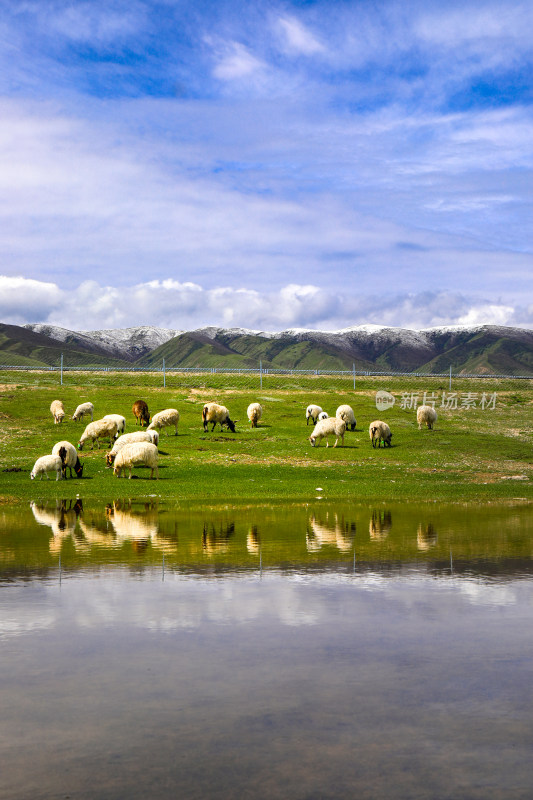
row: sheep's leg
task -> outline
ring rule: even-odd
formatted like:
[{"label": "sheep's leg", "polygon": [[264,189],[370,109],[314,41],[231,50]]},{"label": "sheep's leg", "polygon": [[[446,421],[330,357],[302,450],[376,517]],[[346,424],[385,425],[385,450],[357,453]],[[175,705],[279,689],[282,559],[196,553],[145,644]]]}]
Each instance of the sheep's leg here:
[{"label": "sheep's leg", "polygon": [[215,423],[214,421],[212,427],[211,432],[213,432],[216,425],[216,421]]}]

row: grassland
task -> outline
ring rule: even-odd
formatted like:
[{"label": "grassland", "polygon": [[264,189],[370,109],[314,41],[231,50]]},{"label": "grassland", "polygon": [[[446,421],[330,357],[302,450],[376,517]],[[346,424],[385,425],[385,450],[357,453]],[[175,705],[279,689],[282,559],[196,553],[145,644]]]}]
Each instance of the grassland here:
[{"label": "grassland", "polygon": [[[458,409],[441,408],[442,393],[449,388],[417,377],[358,379],[356,390],[330,382],[283,378],[259,388],[236,387],[232,376],[202,376],[203,386],[191,375],[186,382],[176,377],[163,389],[160,376],[110,373],[68,375],[64,386],[59,386],[57,373],[4,373],[0,374],[0,502],[12,503],[80,496],[85,500],[156,496],[179,505],[283,502],[304,503],[317,498],[347,501],[461,501],[532,500],[532,476],[533,387],[530,381],[459,381],[453,388],[458,394]],[[147,469],[136,469],[134,480],[117,479],[104,465],[105,448],[83,451],[84,473],[82,480],[31,481],[29,475],[36,457],[51,452],[53,444],[61,438],[76,443],[85,425],[69,419],[78,402],[92,400],[97,418],[107,413],[124,413],[129,431],[136,429],[130,406],[138,398],[146,399],[152,412],[171,406],[180,410],[179,436],[164,430],[160,440],[160,481],[149,481]],[[346,434],[344,447],[312,448],[307,440],[312,428],[305,425],[305,407],[314,401],[333,415],[338,404],[347,402],[356,410],[357,431]],[[402,393],[418,393],[420,403],[424,391],[435,392],[439,417],[435,430],[418,430],[413,409],[400,407]],[[218,430],[205,434],[200,420],[203,402],[216,399],[227,406],[237,422],[237,434]],[[391,449],[373,449],[368,438],[368,423],[375,418],[387,419],[394,434]],[[378,389],[386,389],[395,395],[397,404],[386,412],[377,412],[374,395]],[[251,401],[259,401],[265,410],[259,428],[251,430],[245,411]],[[68,414],[66,422],[55,427],[49,408],[52,399],[62,399]],[[496,394],[496,408],[480,408],[481,393]],[[476,394],[474,408],[459,407],[469,392]]]}]

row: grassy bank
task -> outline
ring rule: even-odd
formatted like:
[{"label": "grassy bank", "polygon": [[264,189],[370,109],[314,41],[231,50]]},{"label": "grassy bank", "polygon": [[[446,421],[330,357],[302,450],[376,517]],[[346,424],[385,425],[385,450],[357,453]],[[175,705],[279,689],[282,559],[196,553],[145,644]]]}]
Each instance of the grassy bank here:
[{"label": "grassy bank", "polygon": [[[0,456],[1,502],[10,503],[79,496],[87,500],[156,495],[179,504],[289,501],[304,502],[319,496],[332,500],[473,500],[479,501],[531,499],[533,395],[532,382],[463,381],[456,387],[458,408],[441,408],[445,386],[426,386],[425,378],[369,378],[358,382],[357,391],[300,387],[256,390],[233,389],[226,375],[217,387],[193,388],[179,385],[163,388],[132,386],[129,379],[99,374],[93,384],[57,386],[45,373],[29,378],[6,373],[0,377]],[[181,417],[178,437],[163,431],[160,441],[160,481],[149,481],[147,469],[137,468],[134,480],[116,479],[104,464],[105,449],[83,450],[84,474],[82,480],[30,481],[29,474],[36,458],[51,451],[54,442],[64,438],[75,444],[86,425],[69,420],[77,404],[90,399],[95,407],[95,419],[107,413],[122,413],[127,419],[127,431],[136,430],[130,406],[140,397],[147,401],[152,413],[167,407],[178,407]],[[313,426],[306,427],[305,407],[313,401],[333,415],[338,404],[348,402],[356,411],[357,431],[346,434],[344,447],[312,448],[307,440]],[[223,432],[204,433],[201,422],[202,403],[215,399],[227,406],[237,422],[237,433]],[[425,390],[434,392],[439,418],[434,430],[418,430],[414,409],[401,407],[404,393],[418,393],[420,403]],[[373,450],[368,437],[368,423],[377,417],[387,420],[393,432],[393,448]],[[259,428],[252,430],[246,417],[246,408],[251,401],[259,401],[265,410]],[[379,388],[392,392],[397,400],[393,408],[377,412],[374,395]],[[52,399],[63,399],[68,419],[60,426],[55,426],[49,409]],[[481,408],[482,393],[488,398],[496,391],[495,408]],[[475,407],[460,407],[471,402]]]}]

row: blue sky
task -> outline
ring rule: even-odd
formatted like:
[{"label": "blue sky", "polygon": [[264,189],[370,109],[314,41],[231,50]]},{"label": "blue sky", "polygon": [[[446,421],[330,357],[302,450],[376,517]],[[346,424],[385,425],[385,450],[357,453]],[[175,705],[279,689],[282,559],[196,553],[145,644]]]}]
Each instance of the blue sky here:
[{"label": "blue sky", "polygon": [[489,323],[532,327],[533,5],[528,2],[283,2],[95,0],[0,0],[0,320],[13,323],[46,322],[83,330],[148,324],[187,330],[209,324],[273,330],[292,328],[336,329],[368,323],[418,328],[440,325]]}]

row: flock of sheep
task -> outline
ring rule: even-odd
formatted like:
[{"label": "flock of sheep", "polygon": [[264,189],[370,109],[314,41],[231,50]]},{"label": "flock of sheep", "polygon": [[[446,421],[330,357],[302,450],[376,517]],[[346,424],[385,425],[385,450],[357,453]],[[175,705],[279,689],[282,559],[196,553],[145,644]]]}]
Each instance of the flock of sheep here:
[{"label": "flock of sheep", "polygon": [[[110,414],[94,421],[94,406],[89,401],[78,405],[71,419],[77,422],[87,416],[91,418],[78,442],[77,447],[65,440],[56,443],[50,455],[41,456],[35,463],[30,475],[31,479],[56,472],[56,481],[66,477],[67,468],[81,478],[84,470],[77,453],[90,441],[93,450],[95,440],[99,446],[100,439],[108,440],[110,449],[106,456],[106,465],[113,468],[114,474],[119,477],[128,470],[131,479],[133,466],[143,465],[151,469],[150,477],[158,477],[158,455],[159,433],[163,428],[172,427],[177,436],[180,415],[177,409],[170,408],[157,412],[151,419],[147,403],[140,399],[133,404],[132,412],[141,430],[125,434],[126,419],[122,415]],[[340,439],[343,446],[345,430],[355,431],[356,421],[353,409],[348,404],[337,407],[335,417],[331,417],[317,405],[311,404],[306,408],[306,423],[313,422],[314,429],[309,439],[311,446],[319,446],[323,438],[329,447],[328,437],[335,437],[334,448]],[[235,433],[235,421],[231,420],[228,409],[217,403],[211,402],[204,405],[202,411],[202,420],[204,431],[213,430],[217,424]],[[381,420],[373,420],[369,426],[369,435],[373,447],[391,447],[392,434],[389,425]],[[431,429],[438,416],[433,407],[424,404],[417,409],[417,419],[419,430],[424,425]],[[247,415],[252,427],[257,427],[262,415],[262,407],[258,402],[248,405]],[[56,424],[61,424],[65,417],[63,402],[55,399],[49,408]]]}]

